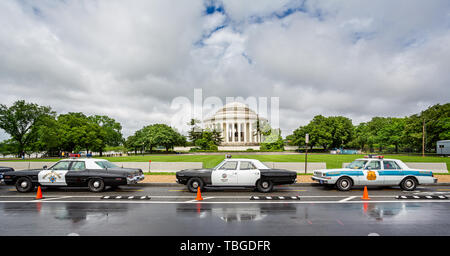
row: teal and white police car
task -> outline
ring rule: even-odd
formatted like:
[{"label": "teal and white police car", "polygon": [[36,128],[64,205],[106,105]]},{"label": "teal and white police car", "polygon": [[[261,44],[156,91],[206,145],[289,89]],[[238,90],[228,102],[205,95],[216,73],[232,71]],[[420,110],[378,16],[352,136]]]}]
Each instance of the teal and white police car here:
[{"label": "teal and white police car", "polygon": [[411,169],[404,163],[400,160],[394,159],[385,159],[381,156],[366,156],[365,158],[357,159],[344,168],[340,169],[318,170],[314,171],[313,180],[325,185],[335,185],[339,191],[348,191],[354,186],[368,186],[372,185],[381,186],[400,186],[402,190],[412,191],[420,184],[428,184],[437,183],[437,179],[433,177],[432,171],[426,170]]}]

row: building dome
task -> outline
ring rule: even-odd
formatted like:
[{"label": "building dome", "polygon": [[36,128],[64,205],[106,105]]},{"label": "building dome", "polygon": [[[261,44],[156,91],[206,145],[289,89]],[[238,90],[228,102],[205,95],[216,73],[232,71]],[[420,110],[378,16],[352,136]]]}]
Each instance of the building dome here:
[{"label": "building dome", "polygon": [[257,136],[256,126],[257,120],[266,120],[266,119],[259,117],[257,113],[249,108],[247,105],[239,102],[232,102],[219,109],[215,114],[203,121],[205,128],[211,130],[215,129],[221,132],[223,141],[221,145],[226,146],[258,145],[260,141],[259,136]]}]

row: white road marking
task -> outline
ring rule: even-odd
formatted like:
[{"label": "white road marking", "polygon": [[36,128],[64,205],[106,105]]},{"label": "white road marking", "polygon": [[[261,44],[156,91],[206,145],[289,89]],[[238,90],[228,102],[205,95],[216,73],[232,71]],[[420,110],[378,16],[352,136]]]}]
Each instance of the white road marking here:
[{"label": "white road marking", "polygon": [[[109,204],[116,203],[141,204],[186,204],[193,203],[216,204],[284,204],[288,203],[295,204],[343,204],[348,203],[352,204],[379,203],[450,203],[450,201],[437,199],[439,200],[409,200],[371,201],[348,201],[344,202],[334,201],[273,201],[259,201],[251,200],[243,202],[243,201],[234,202],[230,201],[207,201],[209,202],[192,200],[190,201],[131,201],[120,200],[114,201],[105,200],[99,201],[42,201],[43,203],[105,203]],[[0,201],[0,203],[32,203],[41,202],[38,200],[32,200],[28,201]]]},{"label": "white road marking", "polygon": [[72,198],[72,196],[62,196],[64,197],[49,198],[45,198],[37,200],[33,200],[36,202],[40,202],[45,201],[55,200],[67,198]]},{"label": "white road marking", "polygon": [[[216,198],[214,197],[204,197],[203,200],[206,200]],[[200,201],[199,201],[195,199],[193,200],[185,201],[188,202],[202,202]]]},{"label": "white road marking", "polygon": [[369,233],[368,236],[381,236],[377,233]]},{"label": "white road marking", "polygon": [[357,197],[358,196],[352,196],[348,197],[339,201],[340,202],[345,202],[353,199]]}]

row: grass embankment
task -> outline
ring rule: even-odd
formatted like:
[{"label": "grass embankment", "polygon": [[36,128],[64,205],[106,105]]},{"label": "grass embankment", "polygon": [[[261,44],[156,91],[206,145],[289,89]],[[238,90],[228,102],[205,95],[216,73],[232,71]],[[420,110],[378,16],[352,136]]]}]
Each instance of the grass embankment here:
[{"label": "grass embankment", "polygon": [[[181,155],[154,155],[136,156],[114,157],[103,157],[103,158],[113,162],[147,162],[150,160],[153,162],[202,162],[205,168],[210,168],[215,166],[224,159],[224,155]],[[308,154],[308,162],[325,162],[328,169],[337,168],[341,168],[343,163],[351,162],[356,159],[364,157],[364,155],[341,155],[319,154]],[[234,158],[247,158],[256,159],[265,162],[305,162],[305,154],[275,155],[261,155],[253,154],[251,155],[235,155]],[[447,166],[447,170],[450,166],[450,157],[426,156],[427,157],[418,156],[396,155],[383,155],[387,158],[392,158],[401,160],[405,162],[445,162]],[[14,160],[17,161],[58,161],[61,159],[26,159],[24,160]],[[10,161],[12,160],[4,159],[4,161]]]}]

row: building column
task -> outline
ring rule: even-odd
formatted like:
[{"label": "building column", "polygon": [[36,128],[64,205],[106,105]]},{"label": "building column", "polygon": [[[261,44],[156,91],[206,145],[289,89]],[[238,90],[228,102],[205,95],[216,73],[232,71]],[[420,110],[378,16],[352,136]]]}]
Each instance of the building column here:
[{"label": "building column", "polygon": [[252,125],[253,127],[251,120],[249,123],[249,134],[250,132],[249,142],[253,142],[252,143],[254,142],[253,137],[253,132],[252,127],[253,129]]},{"label": "building column", "polygon": [[238,122],[237,124],[238,126],[238,142],[241,143],[241,132],[242,128],[241,127],[241,123]]},{"label": "building column", "polygon": [[245,136],[246,134],[245,138],[245,142],[248,143],[250,142],[250,134],[249,132],[250,126],[249,122],[246,122],[245,125]]}]

